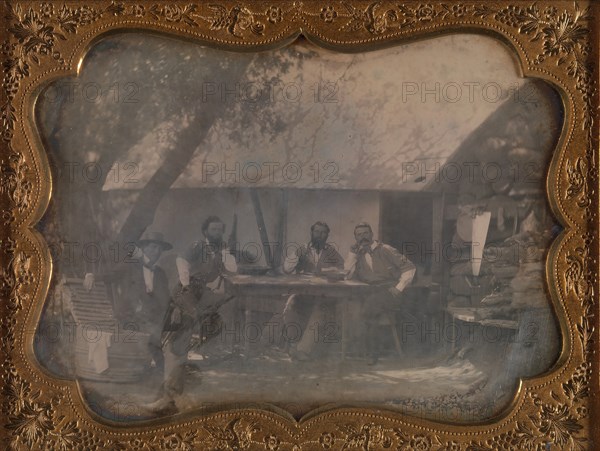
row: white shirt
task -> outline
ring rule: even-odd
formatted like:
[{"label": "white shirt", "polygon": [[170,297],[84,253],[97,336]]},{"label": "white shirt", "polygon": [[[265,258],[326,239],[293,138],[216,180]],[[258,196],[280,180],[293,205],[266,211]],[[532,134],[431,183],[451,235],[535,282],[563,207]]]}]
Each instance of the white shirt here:
[{"label": "white shirt", "polygon": [[[153,291],[153,287],[154,271],[145,266],[143,266],[143,273],[146,290],[147,293],[151,293]],[[147,265],[149,261],[149,260],[147,256],[144,255],[144,261]],[[154,265],[151,267],[154,268]]]},{"label": "white shirt", "polygon": [[[356,264],[358,260],[358,256],[355,252],[350,252],[345,260],[344,268],[347,274],[347,278],[350,279],[352,278],[356,269]],[[406,287],[412,280],[416,272],[416,268],[402,273],[395,287],[398,291],[402,292]],[[372,271],[373,267],[372,257],[370,253],[365,253],[365,261]],[[378,246],[378,242],[374,240],[370,247],[372,251]]]}]

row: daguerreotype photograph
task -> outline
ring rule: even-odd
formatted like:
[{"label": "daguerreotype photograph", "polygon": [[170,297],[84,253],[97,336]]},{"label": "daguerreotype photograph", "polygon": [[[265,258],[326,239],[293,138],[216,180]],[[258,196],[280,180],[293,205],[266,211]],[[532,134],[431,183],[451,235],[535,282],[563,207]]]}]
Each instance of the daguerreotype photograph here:
[{"label": "daguerreotype photograph", "polygon": [[473,2],[405,0],[277,1],[6,0],[0,7],[5,33],[0,50],[3,74],[0,96],[0,382],[0,448],[12,450],[254,450],[287,451],[394,449],[400,451],[587,450],[599,447],[598,280],[598,43],[600,4],[557,0]]},{"label": "daguerreotype photograph", "polygon": [[560,97],[548,83],[521,77],[516,61],[504,45],[488,37],[458,34],[361,54],[344,54],[325,50],[303,39],[279,49],[256,54],[230,53],[163,37],[133,33],[110,36],[93,45],[82,63],[79,76],[52,82],[38,98],[35,118],[55,172],[54,205],[39,227],[53,252],[55,275],[37,333],[36,356],[50,372],[77,379],[91,409],[111,420],[131,421],[230,404],[271,404],[300,417],[315,408],[334,404],[379,406],[431,419],[462,422],[487,420],[507,408],[521,379],[547,372],[560,353],[560,331],[544,285],[544,257],[549,244],[561,231],[546,202],[544,178],[564,120]]}]

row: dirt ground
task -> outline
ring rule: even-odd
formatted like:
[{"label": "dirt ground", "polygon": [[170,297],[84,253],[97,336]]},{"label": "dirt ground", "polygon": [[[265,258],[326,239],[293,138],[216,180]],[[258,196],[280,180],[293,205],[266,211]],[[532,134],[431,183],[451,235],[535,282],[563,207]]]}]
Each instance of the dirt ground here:
[{"label": "dirt ground", "polygon": [[[371,367],[364,358],[350,356],[344,359],[323,357],[312,361],[292,361],[285,352],[274,348],[257,356],[248,356],[240,352],[222,352],[218,354],[190,352],[187,366],[184,393],[175,400],[180,414],[192,412],[206,412],[226,407],[258,407],[270,409],[299,419],[315,409],[321,410],[341,406],[375,406],[434,420],[463,422],[478,421],[491,417],[502,407],[495,393],[485,387],[490,377],[466,358],[429,355],[404,358],[389,354]],[[81,381],[84,397],[96,412],[106,418],[118,421],[146,420],[157,416],[143,406],[156,399],[161,379],[150,371],[147,377],[135,384],[122,384]]]}]

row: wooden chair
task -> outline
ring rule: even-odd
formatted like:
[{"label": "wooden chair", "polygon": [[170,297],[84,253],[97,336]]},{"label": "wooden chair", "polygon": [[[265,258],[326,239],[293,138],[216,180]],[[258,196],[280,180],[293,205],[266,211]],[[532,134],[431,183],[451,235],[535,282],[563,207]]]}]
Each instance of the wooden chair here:
[{"label": "wooden chair", "polygon": [[[443,312],[443,307],[441,304],[441,294],[440,285],[436,283],[431,283],[428,287],[420,286],[407,287],[405,294],[408,302],[420,302],[425,301],[426,305],[424,311],[426,315],[425,318],[436,317],[432,313]],[[407,306],[401,303],[390,310],[390,315],[382,319],[379,325],[383,327],[388,327],[391,333],[397,354],[401,357],[405,356],[403,345],[398,332],[398,328],[406,321],[416,323],[420,322],[419,318],[408,311]],[[438,304],[435,312],[430,312],[432,304]],[[398,319],[402,316],[402,320]]]}]

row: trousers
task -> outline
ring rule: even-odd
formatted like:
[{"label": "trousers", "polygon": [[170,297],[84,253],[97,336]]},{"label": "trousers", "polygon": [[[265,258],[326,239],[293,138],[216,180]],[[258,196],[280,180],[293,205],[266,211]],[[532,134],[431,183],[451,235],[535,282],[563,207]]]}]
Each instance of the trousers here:
[{"label": "trousers", "polygon": [[164,381],[161,388],[162,393],[171,398],[182,393],[184,388],[185,370],[188,354],[194,345],[193,338],[194,333],[198,333],[200,339],[199,346],[203,345],[220,334],[222,326],[222,317],[216,312],[209,312],[201,309],[202,305],[213,300],[206,294],[212,294],[198,289],[180,295],[177,303],[182,305],[180,322],[176,328],[170,332],[163,346],[164,360]]}]

